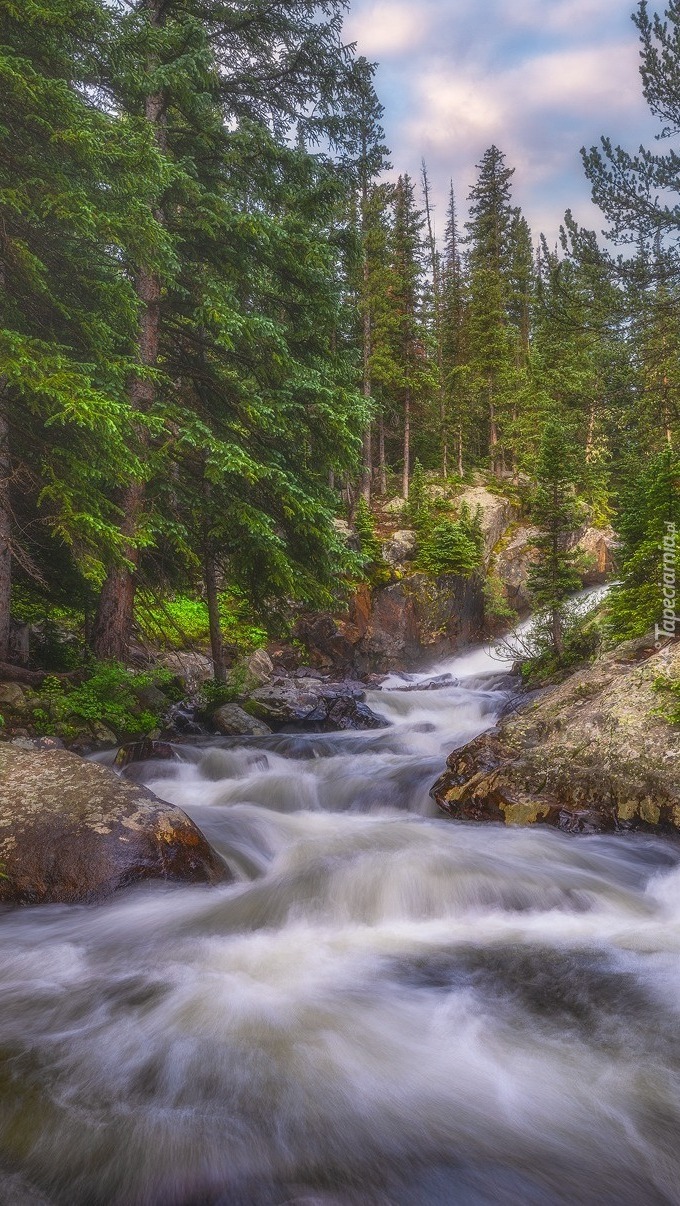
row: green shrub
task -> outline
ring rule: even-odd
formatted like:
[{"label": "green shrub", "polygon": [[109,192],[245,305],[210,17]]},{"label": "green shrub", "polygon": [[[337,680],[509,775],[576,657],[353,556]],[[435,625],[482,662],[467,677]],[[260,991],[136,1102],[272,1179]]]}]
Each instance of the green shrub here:
[{"label": "green shrub", "polygon": [[500,622],[505,621],[511,622],[517,620],[517,613],[508,603],[502,582],[499,576],[495,574],[489,574],[484,583],[484,590],[485,614],[489,619]]},{"label": "green shrub", "polygon": [[443,520],[431,526],[422,540],[416,567],[435,577],[447,573],[453,573],[468,577],[478,568],[481,562],[480,550],[459,521]]},{"label": "green shrub", "polygon": [[53,677],[46,679],[37,697],[39,705],[33,709],[33,719],[45,733],[54,732],[56,728],[66,737],[77,734],[86,725],[102,724],[113,730],[117,736],[135,737],[143,735],[156,728],[165,708],[156,708],[140,703],[140,693],[147,687],[162,687],[170,704],[172,676],[168,670],[158,670],[142,673],[134,673],[115,663],[98,663],[89,678],[81,684],[75,685]]}]

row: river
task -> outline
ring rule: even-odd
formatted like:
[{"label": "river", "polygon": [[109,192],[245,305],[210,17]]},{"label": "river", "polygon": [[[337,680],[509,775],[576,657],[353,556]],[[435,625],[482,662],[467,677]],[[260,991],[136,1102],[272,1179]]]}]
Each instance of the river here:
[{"label": "river", "polygon": [[393,677],[368,702],[391,722],[381,731],[214,741],[192,748],[190,762],[146,764],[141,772],[154,791],[188,811],[237,873],[237,883],[220,889],[142,886],[103,906],[6,910],[0,928],[0,1202],[9,1206],[293,1206],[650,1206],[680,1202],[680,859],[677,845],[651,837],[567,837],[553,831],[462,825],[437,816],[427,794],[449,751],[493,724],[513,691],[504,662],[479,649],[434,668],[458,680],[442,690],[418,690],[426,676]]}]

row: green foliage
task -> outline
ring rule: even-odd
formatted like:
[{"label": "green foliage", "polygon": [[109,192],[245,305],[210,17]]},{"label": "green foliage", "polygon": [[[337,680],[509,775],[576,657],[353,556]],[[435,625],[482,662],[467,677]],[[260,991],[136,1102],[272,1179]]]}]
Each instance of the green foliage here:
[{"label": "green foliage", "polygon": [[485,616],[495,622],[514,622],[517,618],[517,614],[508,602],[501,579],[495,573],[490,573],[485,577],[484,588]]},{"label": "green foliage", "polygon": [[167,695],[167,707],[171,701],[172,675],[167,671],[158,670],[144,673],[134,673],[115,663],[99,663],[83,683],[75,685],[56,678],[47,678],[39,692],[39,706],[33,708],[33,718],[41,732],[50,733],[57,729],[63,737],[75,736],[84,726],[102,724],[111,729],[119,738],[143,736],[157,727],[165,708],[152,707],[142,702],[144,690],[151,687],[162,688]]},{"label": "green foliage", "polygon": [[410,481],[409,496],[405,514],[408,521],[417,533],[424,533],[431,522],[433,508],[427,490],[427,478],[420,459],[416,459]]},{"label": "green foliage", "polygon": [[659,675],[654,682],[654,687],[663,698],[657,713],[670,724],[680,725],[680,679],[666,675]]},{"label": "green foliage", "polygon": [[620,581],[613,587],[608,604],[609,622],[612,634],[619,640],[643,635],[662,621],[664,605],[664,540],[670,524],[675,533],[680,532],[680,459],[674,450],[667,446],[631,478],[622,498],[621,513],[617,524],[621,540],[620,561]]},{"label": "green foliage", "polygon": [[361,558],[364,566],[370,569],[379,566],[383,560],[381,543],[376,533],[374,520],[369,507],[364,498],[360,497],[357,503],[354,520],[354,528],[359,541]]},{"label": "green foliage", "polygon": [[481,556],[477,545],[461,523],[450,520],[443,520],[432,525],[421,543],[416,567],[433,576],[450,573],[468,577],[481,565]]},{"label": "green foliage", "polygon": [[[182,594],[163,599],[140,591],[137,596],[136,611],[137,623],[143,637],[154,644],[166,649],[182,649],[208,644],[210,637],[207,605],[202,599]],[[269,637],[267,630],[250,615],[248,601],[234,592],[223,592],[220,598],[220,618],[222,632],[226,642],[234,646],[238,652],[249,652],[266,644]]]},{"label": "green foliage", "polygon": [[537,470],[537,486],[533,501],[532,516],[539,529],[539,534],[532,543],[538,554],[538,559],[530,568],[528,582],[532,596],[538,607],[546,612],[550,619],[553,649],[557,658],[561,657],[564,634],[564,605],[569,596],[579,588],[580,580],[574,561],[574,555],[567,547],[568,538],[577,525],[579,515],[574,493],[574,472],[570,445],[563,426],[555,422],[549,422],[545,428]]},{"label": "green foliage", "polygon": [[562,649],[559,654],[555,651],[551,618],[547,612],[538,617],[529,635],[524,637],[514,648],[523,684],[530,688],[537,688],[562,679],[570,672],[594,659],[602,646],[603,630],[600,614],[584,612],[576,607],[565,610],[563,618]]}]

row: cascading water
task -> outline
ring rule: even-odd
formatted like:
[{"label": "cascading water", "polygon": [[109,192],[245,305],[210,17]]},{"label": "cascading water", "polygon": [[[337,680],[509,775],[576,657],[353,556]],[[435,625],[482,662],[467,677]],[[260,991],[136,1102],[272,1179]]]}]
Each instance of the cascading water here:
[{"label": "cascading water", "polygon": [[435,816],[427,793],[448,752],[492,724],[509,697],[502,659],[478,649],[435,669],[457,680],[436,691],[422,690],[424,676],[395,676],[368,701],[391,722],[385,731],[225,740],[192,749],[186,763],[145,764],[140,773],[154,791],[188,810],[238,874],[237,884],[217,890],[145,886],[99,908],[52,907],[4,912],[0,932],[2,991],[0,1062],[0,1202],[60,1206],[377,1206],[549,1206],[651,1206],[680,1202],[680,859],[674,844],[649,837],[570,838],[551,831],[460,825]]}]

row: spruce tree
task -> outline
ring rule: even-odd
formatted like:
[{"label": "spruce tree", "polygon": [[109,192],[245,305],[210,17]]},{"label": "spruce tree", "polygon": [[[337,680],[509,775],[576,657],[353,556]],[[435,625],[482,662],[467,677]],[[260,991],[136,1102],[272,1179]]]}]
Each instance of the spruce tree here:
[{"label": "spruce tree", "polygon": [[567,599],[580,586],[580,579],[574,564],[574,554],[567,548],[567,542],[577,523],[578,515],[574,492],[575,476],[570,445],[563,423],[550,420],[545,427],[536,472],[537,485],[532,506],[532,516],[539,529],[539,535],[534,539],[533,544],[538,556],[529,573],[529,587],[535,604],[549,616],[552,648],[559,660],[564,652],[564,606]]}]

